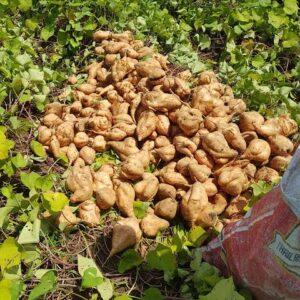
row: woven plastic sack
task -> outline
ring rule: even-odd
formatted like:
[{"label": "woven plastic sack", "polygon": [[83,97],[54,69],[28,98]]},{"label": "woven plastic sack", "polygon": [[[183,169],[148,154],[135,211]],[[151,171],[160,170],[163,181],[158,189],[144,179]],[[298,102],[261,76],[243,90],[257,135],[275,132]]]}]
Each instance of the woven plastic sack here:
[{"label": "woven plastic sack", "polygon": [[233,276],[235,282],[238,286],[247,288],[254,296],[257,300],[300,299],[300,150],[299,147],[282,179],[280,184],[267,194],[257,203],[253,207],[245,216],[242,220],[227,226],[217,238],[208,244],[203,250],[203,256],[206,261],[217,266],[222,270],[224,274]]}]

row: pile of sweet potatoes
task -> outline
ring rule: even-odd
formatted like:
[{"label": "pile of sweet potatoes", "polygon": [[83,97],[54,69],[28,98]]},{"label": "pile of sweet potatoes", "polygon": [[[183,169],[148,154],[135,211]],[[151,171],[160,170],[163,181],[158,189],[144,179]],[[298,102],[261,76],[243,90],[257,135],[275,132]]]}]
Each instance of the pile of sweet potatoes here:
[{"label": "pile of sweet potatoes", "polygon": [[[131,32],[115,33],[107,31],[97,31],[94,35],[94,40],[99,43],[95,50],[100,59],[86,68],[87,78],[85,83],[78,85],[75,74],[68,79],[74,87],[74,102],[69,105],[59,102],[47,104],[38,134],[38,141],[55,157],[65,154],[68,158],[71,169],[66,181],[67,188],[72,192],[71,203],[79,203],[78,217],[73,214],[68,205],[57,218],[57,222],[71,225],[81,222],[91,226],[99,224],[101,211],[116,206],[123,217],[114,225],[112,255],[136,244],[142,236],[155,237],[157,233],[167,228],[176,216],[181,216],[189,226],[215,227],[218,231],[227,223],[240,219],[243,215],[243,209],[251,197],[250,184],[257,180],[276,181],[288,164],[294,151],[294,145],[290,138],[298,129],[296,122],[285,115],[266,120],[259,112],[248,111],[245,102],[240,99],[235,99],[231,88],[219,82],[213,71],[204,71],[195,79],[188,70],[174,74],[166,57],[147,47],[139,40],[135,40]],[[105,164],[95,171],[91,166],[97,154],[113,148],[123,162],[119,165]],[[147,214],[140,220],[135,217],[133,206],[135,200],[152,202]],[[144,171],[151,163],[157,168],[153,173]]]}]

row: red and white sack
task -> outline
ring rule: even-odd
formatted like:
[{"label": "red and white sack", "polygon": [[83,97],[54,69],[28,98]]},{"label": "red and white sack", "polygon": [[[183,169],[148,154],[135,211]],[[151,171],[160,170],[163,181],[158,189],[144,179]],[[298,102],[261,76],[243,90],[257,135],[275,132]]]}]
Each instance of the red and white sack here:
[{"label": "red and white sack", "polygon": [[257,203],[253,207],[245,216],[242,220],[226,226],[220,235],[207,246],[203,248],[203,256],[206,261],[220,268],[224,274],[231,275],[238,286],[247,288],[257,300],[300,299],[300,150],[299,147],[284,175],[280,184],[267,194]]}]

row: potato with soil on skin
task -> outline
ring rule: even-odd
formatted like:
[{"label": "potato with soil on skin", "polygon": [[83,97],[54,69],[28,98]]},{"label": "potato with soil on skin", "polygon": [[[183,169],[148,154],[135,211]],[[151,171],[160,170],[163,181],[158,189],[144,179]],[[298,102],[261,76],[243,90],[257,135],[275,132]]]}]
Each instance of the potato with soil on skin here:
[{"label": "potato with soil on skin", "polygon": [[218,132],[213,132],[203,136],[202,141],[202,145],[204,150],[209,153],[216,162],[220,162],[225,163],[237,156],[237,151],[230,148],[227,142],[222,133]]},{"label": "potato with soil on skin", "polygon": [[183,99],[187,98],[191,92],[191,91],[187,83],[183,80],[177,77],[171,76],[167,76],[169,77],[165,77],[162,83],[162,90],[165,92],[173,92]]},{"label": "potato with soil on skin", "polygon": [[114,82],[120,82],[128,73],[134,69],[134,65],[128,58],[124,57],[122,59],[118,60],[112,65],[111,74],[112,78]]},{"label": "potato with soil on skin", "polygon": [[80,219],[76,217],[76,216],[72,211],[71,207],[68,205],[66,205],[60,213],[56,216],[55,220],[55,224],[58,226],[63,225],[67,228],[72,228],[72,227],[80,222]]},{"label": "potato with soil on skin", "polygon": [[178,135],[174,137],[173,142],[174,145],[177,151],[181,153],[190,157],[193,157],[193,153],[197,150],[197,146],[188,138],[183,136]]},{"label": "potato with soil on skin", "polygon": [[88,145],[89,141],[89,136],[84,132],[77,132],[75,136],[73,141],[76,147],[79,149],[83,148],[83,147]]},{"label": "potato with soil on skin", "polygon": [[56,127],[63,123],[63,120],[58,116],[55,114],[51,113],[46,115],[42,118],[42,122],[46,127],[51,128]]},{"label": "potato with soil on skin", "polygon": [[68,160],[69,165],[72,165],[76,160],[79,156],[79,153],[74,143],[71,143],[68,147],[67,153],[66,153]]},{"label": "potato with soil on skin", "polygon": [[215,73],[212,71],[204,71],[200,73],[198,77],[198,84],[200,85],[204,85],[213,83],[218,82],[218,80]]},{"label": "potato with soil on skin", "polygon": [[61,124],[56,128],[56,132],[55,134],[59,142],[61,147],[67,146],[73,141],[74,137],[74,124],[71,122],[65,122]]},{"label": "potato with soil on skin", "polygon": [[216,212],[214,211],[213,207],[210,203],[207,205],[198,213],[197,218],[195,222],[195,225],[200,226],[205,229],[216,225],[218,221],[218,216]]},{"label": "potato with soil on skin", "polygon": [[53,130],[48,128],[45,126],[40,126],[38,129],[38,140],[41,144],[45,146],[49,146],[51,141],[52,136],[54,132]]},{"label": "potato with soil on skin", "polygon": [[66,185],[68,189],[72,192],[73,192],[72,196],[70,198],[71,203],[83,202],[90,199],[92,197],[93,191],[93,180],[91,172],[89,167],[88,166],[80,167],[74,165],[74,166],[71,172],[68,176],[66,180]]},{"label": "potato with soil on skin", "polygon": [[231,147],[236,150],[240,152],[244,152],[245,151],[247,146],[246,143],[246,142],[240,132],[239,128],[236,124],[232,123],[231,123],[224,128],[222,132],[226,140]]},{"label": "potato with soil on skin", "polygon": [[141,221],[140,226],[142,231],[145,236],[150,237],[156,237],[158,233],[159,232],[164,230],[168,228],[170,225],[168,221],[161,218],[151,213],[148,213]]},{"label": "potato with soil on skin", "polygon": [[85,162],[85,163],[89,165],[93,163],[95,159],[96,155],[96,153],[94,149],[90,147],[86,146],[85,146],[79,151],[79,155]]},{"label": "potato with soil on skin", "polygon": [[203,121],[202,114],[198,109],[190,108],[186,106],[182,106],[176,113],[176,122],[181,130],[183,131],[185,135],[190,136],[194,134],[200,129],[200,125]]},{"label": "potato with soil on skin", "polygon": [[175,199],[176,197],[176,188],[171,185],[163,183],[159,183],[159,185],[157,195],[160,201],[161,200],[166,199],[166,198],[170,198]]},{"label": "potato with soil on skin", "polygon": [[186,177],[188,177],[190,176],[189,169],[189,164],[192,163],[197,164],[197,161],[194,159],[187,156],[185,156],[177,161],[176,166],[176,170],[181,174]]},{"label": "potato with soil on skin", "polygon": [[153,199],[157,193],[159,185],[159,181],[158,181],[157,177],[150,173],[144,173],[141,181],[137,182],[134,186],[135,193],[137,198],[143,201],[148,201]]},{"label": "potato with soil on skin", "polygon": [[206,192],[208,197],[214,196],[218,192],[218,188],[214,182],[215,180],[213,178],[209,178],[201,184],[203,185],[203,186]]},{"label": "potato with soil on skin", "polygon": [[269,143],[264,140],[260,139],[253,139],[249,144],[241,158],[245,158],[258,163],[262,164],[262,165],[267,163],[270,157],[271,153],[271,149]]},{"label": "potato with soil on skin", "polygon": [[134,246],[141,240],[142,236],[142,232],[139,226],[139,221],[135,218],[131,217],[133,218],[124,218],[117,221],[113,228],[112,243],[112,247],[109,256],[110,257],[130,247]]},{"label": "potato with soil on skin", "polygon": [[90,200],[86,200],[88,201],[85,201],[79,205],[79,217],[83,223],[89,226],[94,226],[99,225],[100,221],[100,210],[96,204],[92,201]]},{"label": "potato with soil on skin", "polygon": [[164,93],[160,91],[151,91],[146,93],[142,96],[142,100],[141,102],[143,106],[147,109],[149,109],[165,113],[176,109],[180,107],[181,107],[182,104],[179,97],[177,95]]},{"label": "potato with soil on skin", "polygon": [[96,203],[99,208],[105,210],[110,208],[113,207],[117,200],[116,192],[111,188],[107,187],[103,187],[99,189],[98,189],[95,191]]},{"label": "potato with soil on skin", "polygon": [[223,193],[217,193],[213,198],[210,203],[212,204],[212,207],[213,209],[216,213],[218,215],[222,214],[225,209],[226,208],[228,203],[227,204],[227,199],[225,194]]},{"label": "potato with soil on skin", "polygon": [[51,114],[54,114],[61,118],[63,113],[64,105],[58,102],[53,102],[45,105],[45,111],[44,109],[45,115]]},{"label": "potato with soil on skin", "polygon": [[265,181],[269,183],[276,182],[278,181],[280,177],[278,172],[275,170],[271,168],[265,166],[256,171],[255,177],[256,181],[261,180]]},{"label": "potato with soil on skin", "polygon": [[218,184],[223,191],[233,196],[236,196],[247,189],[249,184],[248,179],[245,173],[241,168],[237,167],[225,167],[221,172],[218,178]]},{"label": "potato with soil on skin", "polygon": [[271,148],[271,152],[273,155],[286,156],[292,153],[294,149],[294,146],[291,140],[286,137],[282,135],[278,134],[278,135],[271,136],[268,138],[268,142],[269,142]]},{"label": "potato with soil on skin", "polygon": [[188,167],[190,178],[194,181],[198,181],[202,183],[206,181],[211,174],[211,169],[210,169],[205,165],[199,165],[198,163],[192,162],[190,163],[189,163]]},{"label": "potato with soil on skin", "polygon": [[183,197],[181,202],[180,209],[182,216],[188,223],[191,227],[194,225],[201,210],[208,205],[208,198],[205,189],[201,183],[197,182],[195,182]]},{"label": "potato with soil on skin", "polygon": [[138,123],[137,124],[136,133],[138,141],[141,141],[151,135],[155,129],[157,124],[157,118],[154,112],[150,110],[144,110],[139,117]]},{"label": "potato with soil on skin", "polygon": [[107,142],[107,146],[111,147],[120,157],[122,161],[126,160],[127,157],[131,155],[137,154],[139,152],[139,148],[137,147],[137,143],[135,139],[131,137],[128,137],[123,140],[125,141],[111,141]]},{"label": "potato with soil on skin", "polygon": [[290,162],[293,156],[289,155],[285,157],[283,156],[277,156],[273,157],[271,161],[270,162],[270,167],[275,170],[279,172],[281,172],[285,170]]},{"label": "potato with soil on skin", "polygon": [[226,217],[230,218],[235,215],[242,213],[243,213],[244,209],[244,207],[248,204],[249,200],[248,198],[242,195],[239,195],[231,200],[229,204],[224,213]]},{"label": "potato with soil on skin", "polygon": [[128,217],[134,217],[133,203],[135,199],[135,191],[131,184],[127,182],[122,181],[118,181],[115,185],[114,183],[117,198],[116,203],[118,208],[122,214]]},{"label": "potato with soil on skin", "polygon": [[135,68],[138,73],[141,77],[146,77],[150,79],[151,80],[156,80],[161,78],[164,77],[166,73],[165,72],[161,67],[160,63],[154,59],[149,59],[147,60],[138,62],[135,66]]},{"label": "potato with soil on skin", "polygon": [[298,131],[298,127],[297,122],[285,115],[282,115],[282,116],[274,118],[269,119],[264,122],[265,123],[259,126],[255,125],[254,125],[256,132],[260,135],[264,137],[267,137],[275,135],[280,134],[286,137],[288,137]]},{"label": "potato with soil on skin", "polygon": [[214,162],[212,158],[203,150],[202,149],[198,149],[194,154],[194,157],[200,165],[205,165],[209,168],[212,169],[214,166]]},{"label": "potato with soil on skin", "polygon": [[177,201],[173,198],[166,198],[156,203],[154,208],[154,212],[157,216],[170,221],[171,220],[175,218],[177,211],[178,205]]},{"label": "potato with soil on skin", "polygon": [[249,131],[255,131],[255,126],[259,127],[260,126],[265,122],[264,117],[259,113],[255,111],[248,111],[250,112],[245,112],[240,115],[239,126],[239,127],[242,132]]},{"label": "potato with soil on skin", "polygon": [[106,141],[103,136],[99,135],[95,136],[97,137],[94,137],[92,144],[92,148],[97,152],[104,152],[106,149]]}]

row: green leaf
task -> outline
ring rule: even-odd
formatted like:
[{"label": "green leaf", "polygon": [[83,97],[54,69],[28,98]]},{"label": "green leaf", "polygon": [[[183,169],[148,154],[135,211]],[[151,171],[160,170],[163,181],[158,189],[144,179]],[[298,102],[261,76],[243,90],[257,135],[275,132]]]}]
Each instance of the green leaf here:
[{"label": "green leaf", "polygon": [[21,292],[23,290],[24,284],[24,283],[18,280],[2,279],[0,282],[0,291],[1,299],[8,300],[18,300]]},{"label": "green leaf", "polygon": [[44,79],[44,72],[40,71],[37,69],[30,69],[28,70],[29,76],[30,81],[35,82],[42,82]]},{"label": "green leaf", "polygon": [[104,279],[104,281],[100,284],[97,287],[98,292],[99,292],[102,298],[102,300],[108,300],[112,298],[114,293],[114,287],[112,283],[109,279]]},{"label": "green leaf", "polygon": [[133,202],[133,207],[134,213],[136,218],[140,219],[144,218],[150,205],[150,203],[149,202],[145,202],[137,200]]},{"label": "green leaf", "polygon": [[2,228],[4,224],[5,224],[8,219],[8,216],[13,209],[12,207],[1,207],[0,210],[0,228]]},{"label": "green leaf", "polygon": [[54,35],[54,26],[45,26],[41,31],[40,35],[41,39],[44,39],[42,40],[46,41],[51,37]]},{"label": "green leaf", "polygon": [[36,180],[40,177],[40,175],[34,172],[29,173],[21,172],[20,176],[21,180],[22,183],[30,190],[35,188],[35,184]]},{"label": "green leaf", "polygon": [[42,277],[40,282],[31,292],[28,299],[31,300],[40,299],[40,297],[52,291],[56,288],[56,282],[57,278],[54,271],[51,270],[51,271],[46,272]]},{"label": "green leaf", "polygon": [[252,64],[255,68],[259,68],[263,66],[265,63],[265,58],[264,60],[263,56],[259,55],[255,55],[257,56],[254,56],[251,62]]},{"label": "green leaf", "polygon": [[97,269],[93,267],[91,267],[85,270],[82,278],[82,282],[81,286],[84,288],[90,288],[95,287],[100,284],[103,280],[102,278],[97,275]]},{"label": "green leaf", "polygon": [[44,158],[48,157],[47,156],[46,152],[43,146],[43,145],[38,142],[34,140],[32,140],[30,144],[30,146],[33,152],[38,156]]},{"label": "green leaf", "polygon": [[9,150],[13,148],[15,144],[14,142],[6,138],[5,134],[4,133],[0,131],[0,160],[8,158],[9,156],[8,154]]},{"label": "green leaf", "polygon": [[26,167],[27,163],[27,161],[22,154],[18,153],[16,156],[12,157],[11,161],[16,168],[22,168]]},{"label": "green leaf", "polygon": [[18,6],[21,11],[25,11],[24,12],[29,10],[32,6],[32,0],[17,0],[19,1],[19,5]]},{"label": "green leaf", "polygon": [[38,20],[34,18],[30,18],[32,19],[26,19],[25,22],[25,26],[29,29],[33,31],[38,27]]},{"label": "green leaf", "polygon": [[213,266],[205,262],[202,262],[200,266],[193,276],[193,281],[195,285],[201,285],[201,282],[204,282],[213,288],[222,278],[219,273],[219,270]]},{"label": "green leaf", "polygon": [[273,27],[278,28],[283,25],[288,23],[288,19],[283,13],[279,12],[276,13],[275,11],[271,10],[268,14],[269,25],[270,23]]},{"label": "green leaf", "polygon": [[[89,277],[90,278],[92,277],[93,278],[92,281],[94,282],[98,281],[97,285],[103,281],[103,276],[101,272],[96,264],[93,259],[87,258],[80,255],[77,256],[78,260],[78,271],[82,278],[86,285]],[[86,270],[90,270],[91,268],[96,270],[96,272],[93,271],[85,274]],[[88,276],[88,278],[87,278],[84,276]]]},{"label": "green leaf", "polygon": [[53,174],[48,174],[44,176],[40,176],[40,177],[36,179],[35,184],[35,188],[40,190],[44,192],[50,191],[54,184],[54,178]]},{"label": "green leaf", "polygon": [[197,247],[201,246],[204,241],[208,238],[208,234],[206,232],[203,228],[199,226],[196,226],[191,229],[190,230],[188,234],[188,238],[191,243],[195,246]]},{"label": "green leaf", "polygon": [[56,192],[45,192],[41,195],[43,195],[43,205],[50,213],[54,214],[59,212],[62,211],[65,206],[69,203],[69,199],[68,198],[64,193]]},{"label": "green leaf", "polygon": [[37,218],[36,218],[33,223],[31,222],[27,222],[24,226],[20,234],[18,239],[18,243],[22,245],[25,244],[34,244],[39,242],[40,229],[41,225],[41,220]]},{"label": "green leaf", "polygon": [[160,290],[156,288],[147,288],[149,289],[145,290],[144,296],[141,297],[141,300],[162,300],[164,299],[161,294]]},{"label": "green leaf", "polygon": [[21,253],[19,249],[19,247],[16,241],[13,237],[8,237],[2,244],[0,247],[0,267],[2,272],[11,268],[19,265],[21,260]]},{"label": "green leaf", "polygon": [[129,270],[140,265],[143,261],[142,257],[136,251],[132,249],[129,249],[123,253],[119,262],[118,267],[118,272],[120,273],[124,273]]},{"label": "green leaf", "polygon": [[200,295],[199,300],[244,300],[244,297],[243,297],[235,291],[235,287],[232,278],[227,278],[229,279],[224,279],[218,282],[213,289],[208,295],[204,296]]},{"label": "green leaf", "polygon": [[31,62],[31,57],[26,53],[22,54],[21,54],[16,57],[16,61],[21,65],[25,65]]},{"label": "green leaf", "polygon": [[290,15],[297,14],[299,8],[298,5],[297,0],[284,0],[284,10],[286,14]]},{"label": "green leaf", "polygon": [[299,42],[299,35],[293,32],[288,32],[284,34],[283,38],[284,40],[282,44],[284,48],[290,48],[296,46]]},{"label": "green leaf", "polygon": [[115,297],[114,300],[132,300],[132,298],[126,295],[122,295]]},{"label": "green leaf", "polygon": [[146,260],[149,265],[150,268],[160,270],[160,271],[164,271],[164,276],[166,281],[168,281],[173,275],[177,267],[177,263],[175,254],[173,254],[171,249],[168,247],[164,245],[160,244],[159,243],[155,250],[149,251],[149,252],[146,257]]}]

